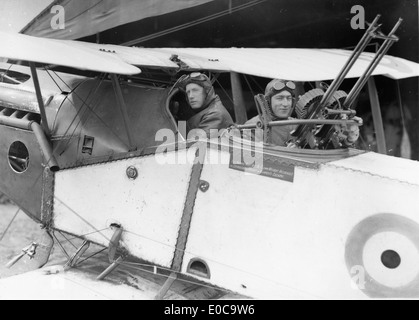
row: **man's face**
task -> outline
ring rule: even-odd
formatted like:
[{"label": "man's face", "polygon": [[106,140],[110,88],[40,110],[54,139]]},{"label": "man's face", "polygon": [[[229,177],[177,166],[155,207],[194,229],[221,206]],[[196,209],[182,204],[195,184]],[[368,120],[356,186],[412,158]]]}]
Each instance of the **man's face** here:
[{"label": "man's face", "polygon": [[292,108],[293,104],[292,94],[287,91],[283,91],[279,93],[272,97],[271,104],[274,115],[280,119],[288,119],[290,116],[292,112]]},{"label": "man's face", "polygon": [[194,109],[198,109],[202,108],[206,98],[206,94],[204,88],[196,84],[192,83],[186,86],[186,93],[190,104],[193,110]]}]

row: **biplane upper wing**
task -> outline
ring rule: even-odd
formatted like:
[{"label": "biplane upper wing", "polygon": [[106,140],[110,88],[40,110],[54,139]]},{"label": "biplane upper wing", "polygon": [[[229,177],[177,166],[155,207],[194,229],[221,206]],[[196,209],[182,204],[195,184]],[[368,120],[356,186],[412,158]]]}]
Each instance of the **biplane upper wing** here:
[{"label": "biplane upper wing", "polygon": [[139,68],[125,62],[118,56],[96,50],[92,50],[87,46],[77,46],[68,41],[39,38],[18,34],[0,32],[0,57],[15,60],[29,61],[39,63],[58,65],[68,67],[84,70],[127,75],[137,74],[141,72]]},{"label": "biplane upper wing", "polygon": [[[125,0],[121,1],[101,0],[91,0],[87,1],[71,0],[54,0],[43,11],[24,28],[21,32],[28,35],[41,36],[46,38],[65,39],[77,39],[96,34],[125,24],[171,13],[199,6],[215,0],[178,0],[174,1],[162,0]],[[65,23],[66,27],[63,29],[55,29],[51,28],[51,9],[57,5],[63,6],[65,13]]]},{"label": "biplane upper wing", "polygon": [[[269,78],[280,78],[298,81],[309,81],[330,80],[336,78],[351,54],[350,50],[330,49],[290,49],[220,48],[140,48],[97,44],[68,40],[54,40],[34,37],[18,34],[9,34],[0,32],[0,42],[6,44],[0,47],[0,57],[66,66],[78,69],[129,75],[142,72],[136,67],[141,67],[191,70],[207,70],[217,72],[235,72]],[[372,75],[381,75],[396,79],[401,79],[419,76],[419,64],[408,60],[387,55],[374,71]],[[363,53],[349,73],[346,78],[356,78],[361,77],[374,57],[373,53]]]},{"label": "biplane upper wing", "polygon": [[[279,78],[297,81],[314,81],[335,79],[342,68],[351,55],[353,51],[336,49],[253,49],[241,48],[219,49],[161,49],[171,54],[177,54],[182,61],[194,68],[210,69],[225,68],[225,70],[269,78]],[[381,75],[396,79],[400,79],[419,76],[419,64],[403,59],[386,55],[372,75]],[[363,74],[375,55],[370,53],[363,53],[349,73],[346,78],[359,78]],[[204,61],[201,67],[200,61]],[[199,60],[193,58],[198,56]]]},{"label": "biplane upper wing", "polygon": [[[112,52],[118,56],[127,63],[141,67],[174,68],[183,68],[187,70],[207,70],[217,72],[235,72],[269,78],[280,78],[298,81],[309,81],[330,80],[336,77],[352,53],[348,50],[334,49],[279,49],[227,48],[223,49],[217,48],[139,48],[96,44],[73,41],[74,46],[86,47],[91,49]],[[386,55],[372,75],[381,75],[395,79],[401,79],[419,76],[419,64],[408,60]],[[374,57],[373,53],[363,53],[349,73],[347,78],[356,78],[361,77]]]}]

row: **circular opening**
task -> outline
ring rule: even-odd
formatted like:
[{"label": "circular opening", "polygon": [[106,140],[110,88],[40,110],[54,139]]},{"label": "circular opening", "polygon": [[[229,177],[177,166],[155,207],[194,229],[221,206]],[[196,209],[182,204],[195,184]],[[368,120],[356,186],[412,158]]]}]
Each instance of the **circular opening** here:
[{"label": "circular opening", "polygon": [[381,259],[384,266],[390,269],[395,269],[399,267],[401,263],[401,259],[400,255],[396,252],[392,250],[387,250],[382,254]]},{"label": "circular opening", "polygon": [[194,274],[199,276],[202,277],[210,279],[210,273],[208,265],[202,260],[198,259],[194,259],[190,261],[188,268],[188,273]]},{"label": "circular opening", "polygon": [[11,144],[8,155],[9,163],[11,167],[15,172],[22,173],[26,171],[28,169],[29,165],[29,152],[26,146],[22,142],[18,141],[15,142]]}]

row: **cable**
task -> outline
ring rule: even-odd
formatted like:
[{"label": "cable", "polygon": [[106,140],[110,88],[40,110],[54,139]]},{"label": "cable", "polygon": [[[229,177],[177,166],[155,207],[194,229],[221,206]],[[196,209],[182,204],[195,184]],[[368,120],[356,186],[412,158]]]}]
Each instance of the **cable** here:
[{"label": "cable", "polygon": [[127,46],[132,46],[136,44],[154,39],[160,37],[185,29],[222,17],[251,7],[262,3],[268,0],[257,0],[246,4],[240,5],[234,8],[225,10],[215,14],[202,18],[171,28],[150,35],[134,40],[121,44]]},{"label": "cable", "polygon": [[405,114],[403,105],[402,101],[400,85],[399,80],[397,80],[396,83],[397,88],[398,102],[401,114],[403,128],[407,131],[406,128],[407,128],[407,124]]},{"label": "cable", "polygon": [[230,102],[234,104],[234,102],[232,98],[227,92],[220,82],[218,81],[220,80],[216,79],[216,83],[218,84],[225,94],[230,101]]},{"label": "cable", "polygon": [[109,242],[110,242],[110,238],[109,240],[103,233],[90,223],[86,220],[80,215],[71,208],[65,203],[56,196],[55,197],[56,201],[57,200],[71,212],[79,218],[85,223],[102,236]]},{"label": "cable", "polygon": [[19,208],[16,212],[15,214],[8,225],[3,233],[0,238],[0,243],[3,240],[6,234],[16,218],[19,213],[21,209]]},{"label": "cable", "polygon": [[77,262],[77,265],[79,265],[88,260],[103,252],[107,250],[108,248],[105,247],[105,248],[101,250],[86,258],[81,261]]},{"label": "cable", "polygon": [[243,73],[246,82],[251,92],[252,96],[255,96],[255,94],[250,84],[246,75],[244,74]]}]

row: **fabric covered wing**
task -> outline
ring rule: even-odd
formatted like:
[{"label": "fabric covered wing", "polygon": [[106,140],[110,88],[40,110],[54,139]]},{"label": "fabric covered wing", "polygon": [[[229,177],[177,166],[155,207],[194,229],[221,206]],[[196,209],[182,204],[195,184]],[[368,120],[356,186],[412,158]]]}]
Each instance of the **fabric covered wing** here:
[{"label": "fabric covered wing", "polygon": [[[351,55],[351,51],[335,49],[253,49],[241,48],[217,49],[213,48],[197,49],[161,49],[169,55],[177,54],[181,60],[194,69],[221,70],[247,74],[269,78],[279,78],[297,81],[314,81],[335,79]],[[386,55],[372,75],[381,75],[396,79],[400,79],[419,76],[419,64],[400,58]],[[373,54],[364,53],[357,62],[349,73],[347,78],[357,78],[362,75],[373,58]]]},{"label": "fabric covered wing", "polygon": [[17,34],[0,32],[0,57],[15,60],[19,60],[64,66],[78,69],[108,73],[131,75],[141,73],[140,69],[121,60],[118,56],[96,50],[89,49],[88,47],[76,46],[72,43],[67,41],[46,39]]},{"label": "fabric covered wing", "polygon": [[[77,39],[96,34],[103,31],[125,24],[144,19],[198,6],[215,0],[178,0],[174,1],[164,0],[86,0],[82,1],[76,0],[59,0],[54,2],[49,6],[36,18],[27,25],[22,31],[22,33],[35,36],[58,39]],[[55,29],[51,28],[51,20],[54,15],[50,12],[54,5],[59,5],[64,8],[65,16],[65,29]]]},{"label": "fabric covered wing", "polygon": [[[234,72],[269,78],[279,78],[297,81],[313,81],[330,80],[336,78],[350,56],[352,52],[348,50],[334,49],[279,49],[229,48],[141,48],[112,45],[106,45],[72,41],[74,46],[79,46],[98,51],[106,51],[114,53],[124,62],[141,67],[162,68],[172,68],[176,69],[181,66],[187,70],[207,70],[217,72]],[[401,79],[419,76],[419,64],[408,60],[387,55],[383,59],[372,75],[382,75],[394,79]],[[358,78],[363,74],[374,57],[372,53],[363,53],[349,73],[347,78]]]}]

